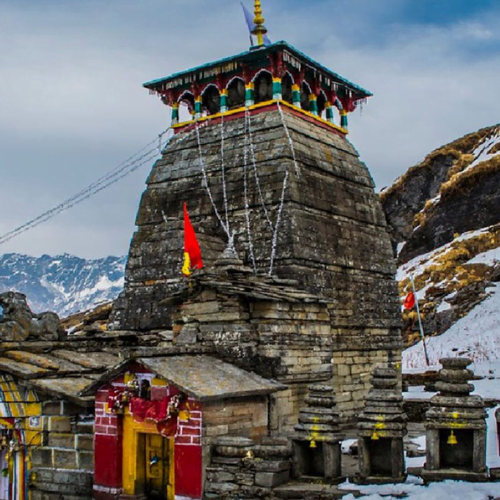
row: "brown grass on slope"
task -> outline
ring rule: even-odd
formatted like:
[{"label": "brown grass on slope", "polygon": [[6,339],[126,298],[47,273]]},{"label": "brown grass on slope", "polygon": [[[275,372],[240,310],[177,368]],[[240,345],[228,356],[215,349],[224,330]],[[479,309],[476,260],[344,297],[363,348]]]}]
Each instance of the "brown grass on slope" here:
[{"label": "brown grass on slope", "polygon": [[[481,142],[493,132],[498,125],[481,129],[476,132],[466,135],[446,145],[435,150],[425,157],[422,162],[409,168],[407,172],[401,176],[389,187],[380,193],[380,198],[383,201],[404,185],[416,172],[427,169],[431,169],[436,159],[440,157],[453,156],[455,160],[452,170],[456,167],[456,161],[463,161],[462,156],[471,154],[480,142]],[[461,169],[466,168],[463,164]]]}]

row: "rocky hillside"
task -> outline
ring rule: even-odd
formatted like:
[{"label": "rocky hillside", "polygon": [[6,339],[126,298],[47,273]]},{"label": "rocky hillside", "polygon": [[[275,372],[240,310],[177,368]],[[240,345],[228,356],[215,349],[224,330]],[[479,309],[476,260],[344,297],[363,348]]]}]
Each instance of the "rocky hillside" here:
[{"label": "rocky hillside", "polygon": [[[495,283],[500,281],[500,126],[496,125],[465,136],[431,153],[419,164],[411,168],[390,187],[381,193],[381,197],[399,264],[398,277],[401,297],[411,289],[410,276],[414,279],[420,306],[424,320],[424,329],[427,335],[440,335],[469,314],[476,316],[484,300],[493,295]],[[404,312],[404,336],[410,345],[418,340],[419,336],[415,311]],[[456,350],[462,349],[457,340]]]},{"label": "rocky hillside", "polygon": [[124,278],[125,257],[110,257],[94,260],[87,260],[66,254],[53,257],[45,255],[38,258],[13,253],[0,256],[0,293],[9,290],[19,291],[27,296],[30,306],[34,312],[53,311],[57,313],[62,317],[78,312],[93,308],[97,305],[115,299],[123,288]]}]

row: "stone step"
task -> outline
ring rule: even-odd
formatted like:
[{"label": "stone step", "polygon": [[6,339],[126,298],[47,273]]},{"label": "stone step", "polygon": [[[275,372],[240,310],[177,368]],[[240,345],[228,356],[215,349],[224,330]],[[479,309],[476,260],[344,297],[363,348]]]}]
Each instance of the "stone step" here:
[{"label": "stone step", "polygon": [[333,500],[340,499],[348,495],[352,495],[355,497],[359,497],[360,495],[359,491],[353,490],[341,490],[333,485],[300,482],[296,481],[273,489],[273,492],[276,498],[285,499],[318,500]]}]

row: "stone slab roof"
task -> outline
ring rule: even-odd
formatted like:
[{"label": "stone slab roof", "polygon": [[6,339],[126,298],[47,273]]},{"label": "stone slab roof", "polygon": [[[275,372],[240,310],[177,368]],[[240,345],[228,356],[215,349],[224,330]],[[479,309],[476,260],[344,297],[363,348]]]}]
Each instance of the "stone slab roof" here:
[{"label": "stone slab roof", "polygon": [[126,332],[110,332],[77,336],[68,336],[65,340],[53,341],[34,341],[0,342],[0,372],[9,374],[26,386],[49,396],[68,400],[84,406],[93,405],[93,396],[81,396],[80,393],[102,375],[121,363],[126,359],[149,355],[157,355],[163,353],[182,354],[184,350],[171,347],[163,347],[159,345],[161,337],[157,335],[141,335]]},{"label": "stone slab roof", "polygon": [[281,301],[293,303],[327,303],[326,299],[298,288],[298,282],[292,280],[280,279],[273,276],[246,274],[236,268],[230,268],[230,273],[220,274],[203,271],[198,274],[193,274],[189,283],[184,279],[178,279],[179,286],[177,290],[162,302],[168,304],[184,300],[193,293],[194,286],[210,288],[227,295],[238,295],[247,297],[256,301]]},{"label": "stone slab roof", "polygon": [[269,394],[286,388],[284,385],[264,378],[213,357],[205,355],[182,355],[180,356],[173,356],[138,358],[121,364],[109,371],[80,393],[81,396],[86,396],[127,369],[131,362],[138,363],[187,394],[200,401],[207,401],[248,396]]}]

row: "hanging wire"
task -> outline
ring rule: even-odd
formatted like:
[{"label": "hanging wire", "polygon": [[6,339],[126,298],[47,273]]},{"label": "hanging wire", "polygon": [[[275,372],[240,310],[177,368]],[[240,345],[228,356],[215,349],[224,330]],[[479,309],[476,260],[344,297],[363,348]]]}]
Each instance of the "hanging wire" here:
[{"label": "hanging wire", "polygon": [[245,119],[245,128],[244,151],[243,178],[244,182],[244,194],[245,216],[245,221],[248,240],[249,248],[249,252],[252,263],[253,269],[255,274],[257,273],[257,269],[252,238],[250,222],[250,212],[248,198],[248,183],[247,179],[248,165],[248,156],[249,150],[248,143],[249,139],[248,137],[247,122]]},{"label": "hanging wire", "polygon": [[[276,224],[273,231],[272,244],[270,262],[269,275],[272,275],[276,254],[278,237],[284,206],[285,196],[289,178],[289,170],[286,168],[280,200],[276,221]],[[279,111],[283,126],[289,142],[291,151],[296,174],[300,178],[300,172],[296,158],[294,145],[288,128],[285,122],[284,116],[279,101],[277,101],[277,106]]]},{"label": "hanging wire", "polygon": [[248,128],[248,133],[249,137],[251,158],[253,167],[254,175],[259,197],[261,203],[263,208],[266,220],[272,232],[273,230],[273,225],[270,219],[269,215],[263,196],[256,164],[255,151],[255,147],[254,147],[250,113],[247,107],[245,111],[246,125]]},{"label": "hanging wire", "polygon": [[[31,220],[9,232],[0,236],[0,245],[4,244],[23,233],[34,228],[50,219],[67,210],[91,197],[129,175],[159,155],[157,140],[161,145],[161,138],[170,131],[170,128],[162,132],[159,136],[149,143],[136,153],[109,172],[95,181],[79,192],[64,201],[55,207],[43,213]],[[167,140],[166,145],[171,138],[171,135]]]},{"label": "hanging wire", "polygon": [[225,173],[225,161],[224,150],[225,144],[224,123],[224,115],[221,116],[221,165],[222,177],[223,199],[224,205],[226,226],[230,234],[230,230],[228,214],[228,208],[227,193]]},{"label": "hanging wire", "polygon": [[272,275],[274,263],[275,258],[276,254],[277,243],[279,228],[281,222],[287,185],[288,185],[289,172],[290,171],[286,170],[283,183],[282,191],[281,195],[280,204],[277,215],[276,226],[275,225],[272,241],[272,245],[270,261],[269,275]]},{"label": "hanging wire", "polygon": [[283,112],[279,101],[277,101],[277,105],[280,115],[285,132],[288,139],[291,151],[295,169],[297,176],[300,177],[300,171],[296,158],[295,150],[291,136],[288,128],[286,124]]},{"label": "hanging wire", "polygon": [[198,123],[195,123],[195,128],[198,146],[198,150],[200,162],[203,178],[203,185],[208,195],[216,216],[228,238],[228,243],[231,239],[231,235],[229,231],[229,227],[225,224],[221,217],[216,205],[208,182],[208,178],[205,165],[202,149]]}]

